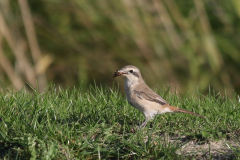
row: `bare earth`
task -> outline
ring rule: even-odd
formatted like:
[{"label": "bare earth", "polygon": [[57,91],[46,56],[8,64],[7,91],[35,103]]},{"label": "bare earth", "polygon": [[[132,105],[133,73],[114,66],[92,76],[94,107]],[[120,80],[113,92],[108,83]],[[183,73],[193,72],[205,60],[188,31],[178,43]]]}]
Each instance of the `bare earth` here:
[{"label": "bare earth", "polygon": [[[170,137],[166,135],[160,135],[162,137],[166,137],[161,139],[166,142],[166,140],[171,143],[175,143],[176,145],[176,140],[178,144],[184,144],[181,148],[176,151],[176,154],[184,156],[187,159],[191,159],[202,160],[207,159],[220,160],[233,159],[237,159],[240,157],[234,157],[234,153],[232,151],[234,148],[235,150],[240,148],[240,143],[232,140],[228,140],[224,139],[217,141],[217,140],[200,143],[193,140],[189,140],[187,136],[182,136],[180,137],[176,136]],[[158,136],[160,136],[155,134],[152,138],[153,142]],[[145,141],[147,141],[148,137],[145,137]],[[240,149],[238,152],[240,153]],[[157,141],[154,142],[157,143]]]},{"label": "bare earth", "polygon": [[224,140],[218,140],[220,141],[212,142],[210,140],[210,142],[203,144],[199,144],[196,142],[191,141],[186,144],[180,149],[177,152],[177,154],[179,154],[183,155],[187,157],[195,157],[195,159],[209,159],[211,158],[217,160],[228,159],[232,159],[234,155],[233,155],[231,147],[232,148],[236,148],[237,146],[236,142]]}]

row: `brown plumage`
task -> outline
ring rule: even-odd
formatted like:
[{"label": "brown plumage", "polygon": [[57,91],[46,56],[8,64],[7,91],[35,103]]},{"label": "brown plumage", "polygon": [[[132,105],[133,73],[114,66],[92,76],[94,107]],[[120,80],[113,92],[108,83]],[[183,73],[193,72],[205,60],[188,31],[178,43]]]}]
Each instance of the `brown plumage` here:
[{"label": "brown plumage", "polygon": [[145,127],[148,121],[148,120],[152,119],[155,115],[167,113],[171,112],[175,112],[186,113],[205,118],[204,116],[195,113],[176,107],[170,105],[169,103],[147,86],[142,77],[140,71],[137,67],[130,65],[124,67],[120,70],[115,71],[113,77],[123,76],[125,79],[124,83],[124,87],[126,94],[127,99],[130,104],[137,109],[142,112],[145,116],[145,121],[139,126],[141,127]]},{"label": "brown plumage", "polygon": [[178,108],[172,112],[185,113],[186,113],[197,116],[204,118],[207,118],[203,116],[198,114],[184,109],[179,108],[175,107]]},{"label": "brown plumage", "polygon": [[198,114],[184,109],[169,105],[163,105],[163,108],[169,108],[172,112],[181,113],[186,113],[197,116],[204,118],[207,118],[203,116]]}]

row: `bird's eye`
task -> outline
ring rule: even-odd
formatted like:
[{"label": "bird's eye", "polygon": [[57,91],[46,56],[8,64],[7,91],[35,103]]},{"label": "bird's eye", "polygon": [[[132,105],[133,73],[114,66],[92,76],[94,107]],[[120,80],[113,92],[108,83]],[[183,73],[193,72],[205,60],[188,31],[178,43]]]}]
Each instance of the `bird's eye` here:
[{"label": "bird's eye", "polygon": [[131,73],[133,73],[133,70],[128,71]]}]

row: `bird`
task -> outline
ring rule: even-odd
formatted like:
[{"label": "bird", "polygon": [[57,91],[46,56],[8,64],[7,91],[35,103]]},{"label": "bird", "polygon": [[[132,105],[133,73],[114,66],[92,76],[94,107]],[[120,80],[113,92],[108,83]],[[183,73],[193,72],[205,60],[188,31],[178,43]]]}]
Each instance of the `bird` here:
[{"label": "bird", "polygon": [[148,121],[154,118],[154,116],[165,113],[172,112],[186,113],[204,118],[207,118],[203,116],[193,112],[180,108],[171,105],[165,100],[151,89],[144,81],[141,74],[140,70],[135,66],[131,65],[127,65],[122,68],[122,69],[114,71],[113,78],[118,77],[124,77],[124,88],[127,100],[132,106],[142,112],[145,116],[145,120],[140,126],[140,128],[144,127],[147,125]]}]

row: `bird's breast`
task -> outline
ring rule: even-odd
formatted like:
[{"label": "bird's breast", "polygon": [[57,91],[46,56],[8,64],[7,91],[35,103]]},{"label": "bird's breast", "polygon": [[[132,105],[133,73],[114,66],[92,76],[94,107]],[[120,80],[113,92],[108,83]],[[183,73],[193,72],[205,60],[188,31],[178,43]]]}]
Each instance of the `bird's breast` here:
[{"label": "bird's breast", "polygon": [[130,87],[125,89],[127,99],[130,104],[135,108],[139,110],[144,113],[148,107],[149,106],[146,102],[146,101],[141,99],[135,94],[134,90]]},{"label": "bird's breast", "polygon": [[138,109],[139,108],[139,104],[136,94],[135,96],[133,89],[134,87],[131,83],[130,85],[126,83],[125,82],[124,87],[126,95],[126,97],[129,103],[134,107]]}]

